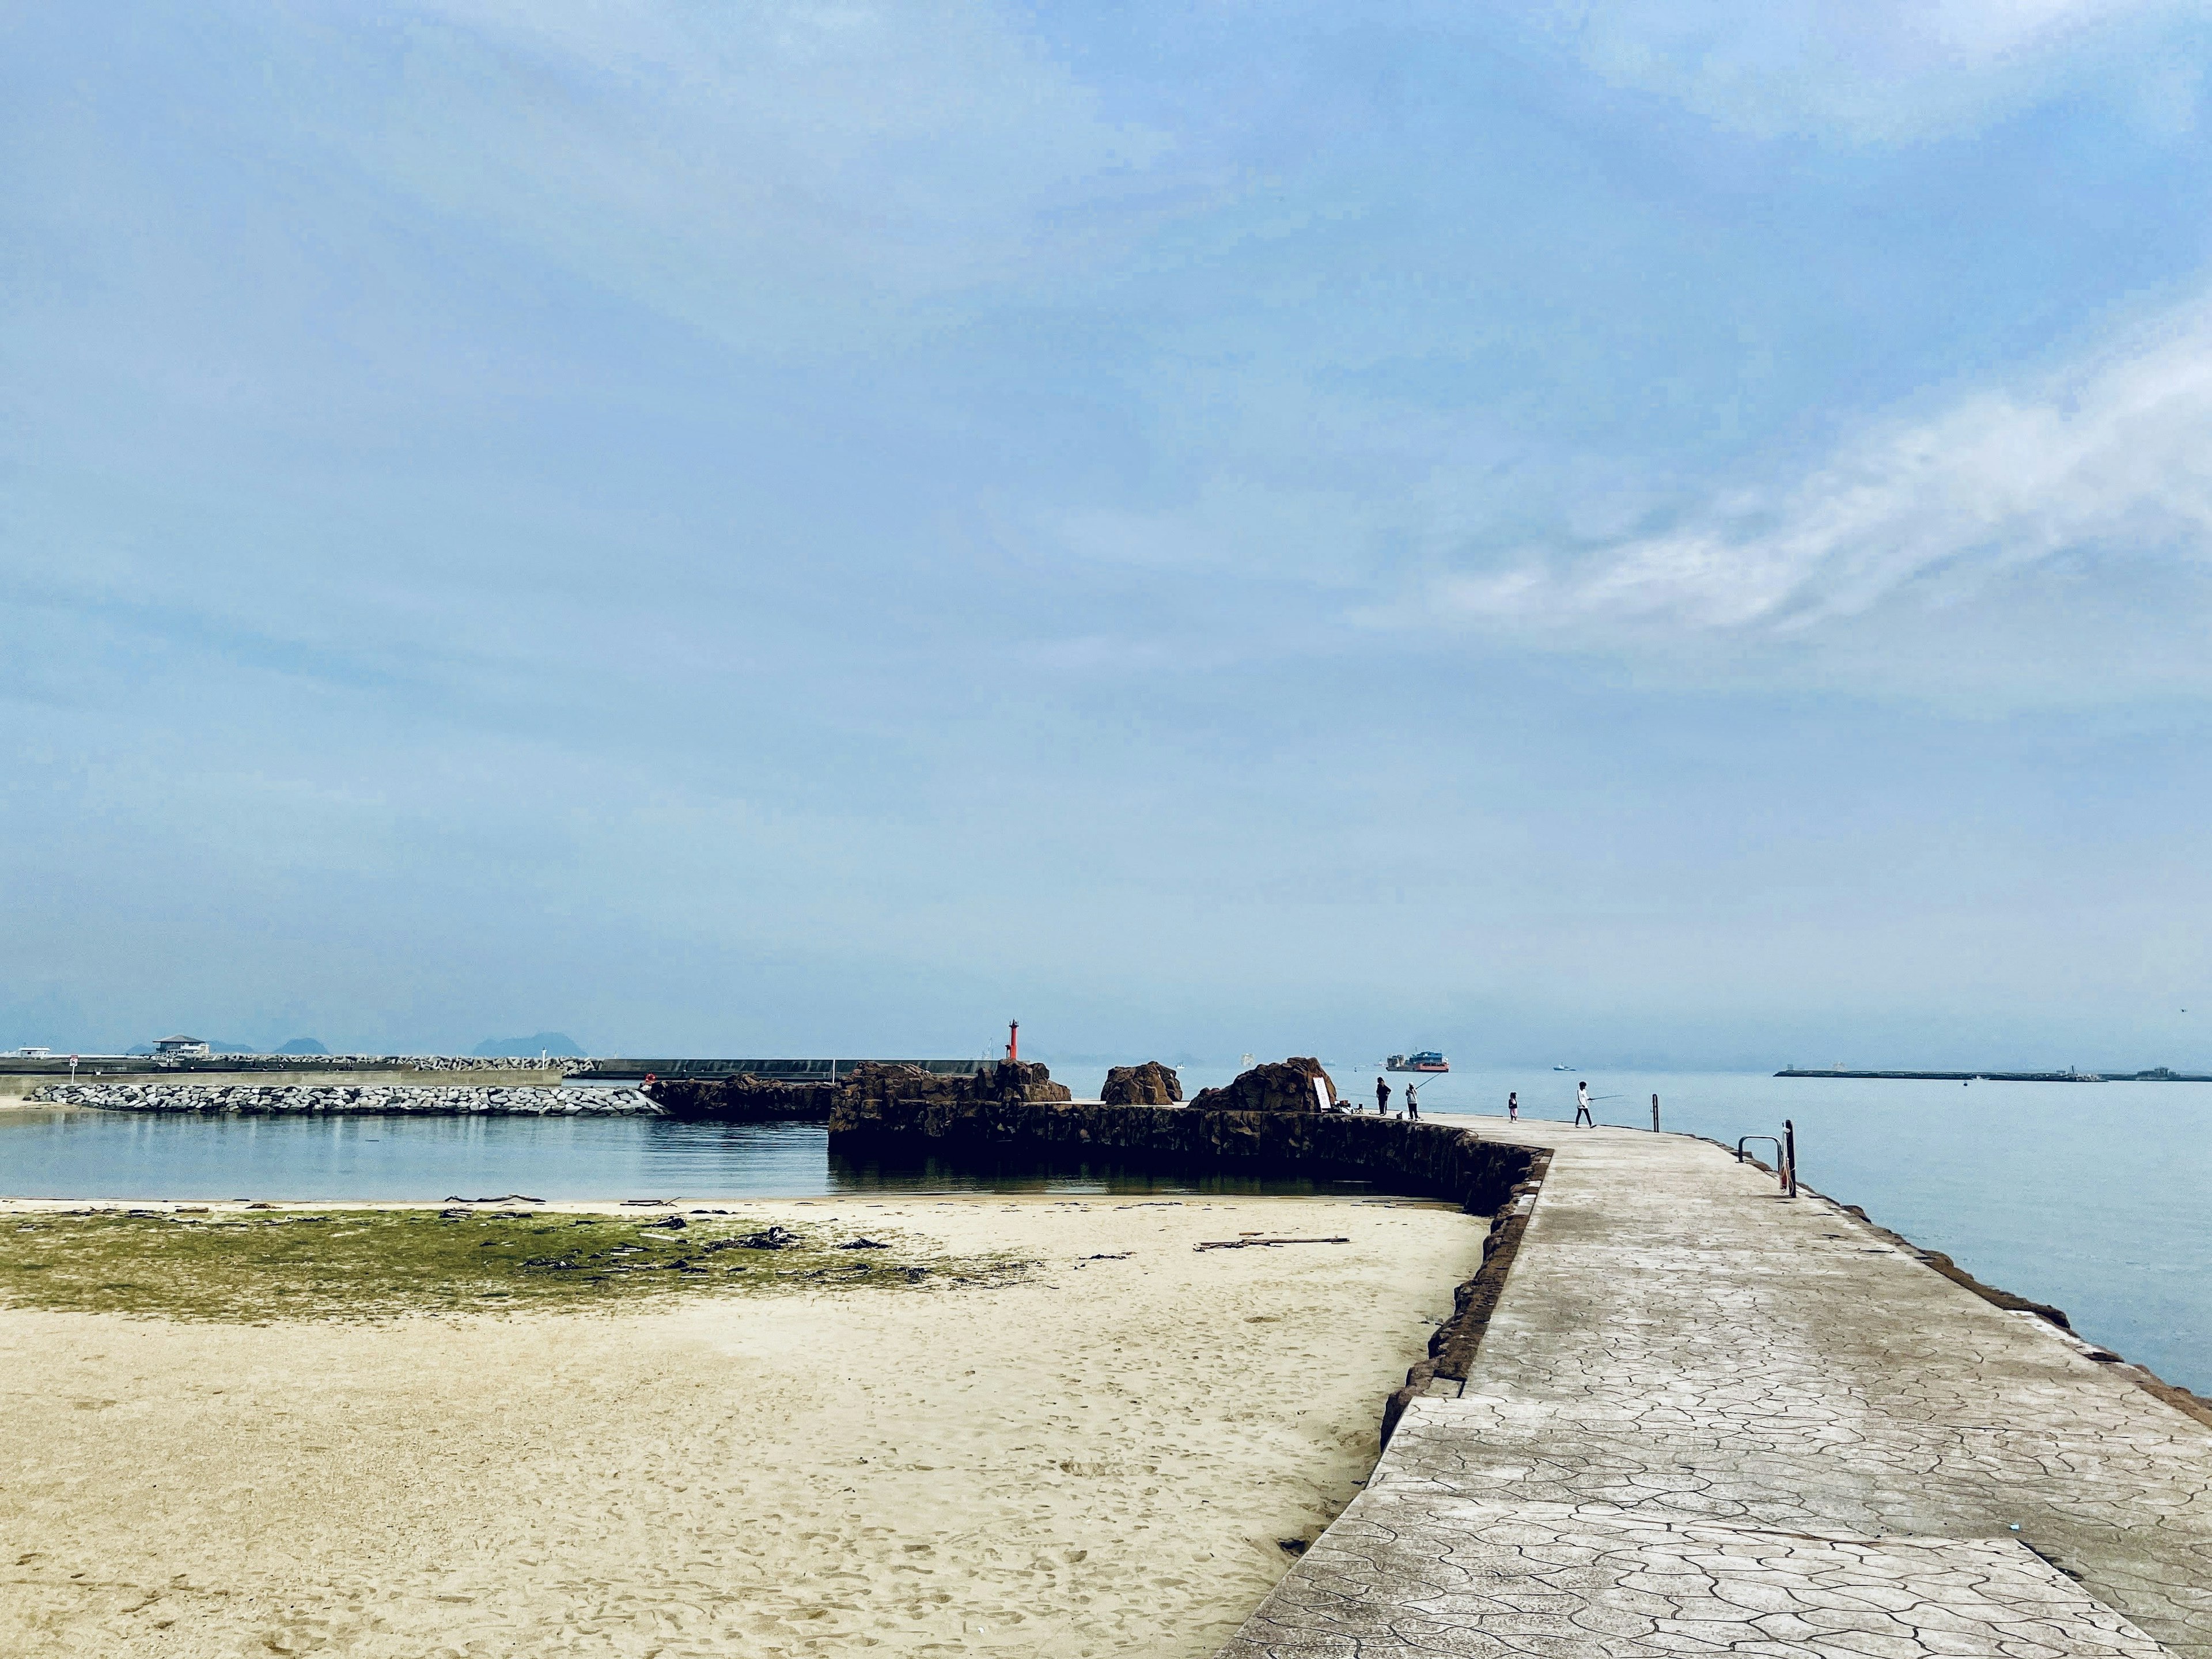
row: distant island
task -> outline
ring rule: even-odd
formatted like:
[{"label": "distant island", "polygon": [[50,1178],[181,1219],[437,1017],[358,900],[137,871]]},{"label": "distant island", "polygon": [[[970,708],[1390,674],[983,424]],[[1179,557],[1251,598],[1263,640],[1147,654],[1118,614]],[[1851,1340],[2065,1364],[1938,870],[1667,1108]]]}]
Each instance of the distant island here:
[{"label": "distant island", "polygon": [[2135,1072],[2083,1072],[2075,1070],[2040,1072],[1862,1070],[1842,1067],[1803,1068],[1792,1066],[1773,1074],[1778,1078],[1869,1079],[1875,1079],[2091,1083],[2113,1081],[2142,1082],[2212,1082],[2212,1074],[2183,1073],[2165,1066]]}]

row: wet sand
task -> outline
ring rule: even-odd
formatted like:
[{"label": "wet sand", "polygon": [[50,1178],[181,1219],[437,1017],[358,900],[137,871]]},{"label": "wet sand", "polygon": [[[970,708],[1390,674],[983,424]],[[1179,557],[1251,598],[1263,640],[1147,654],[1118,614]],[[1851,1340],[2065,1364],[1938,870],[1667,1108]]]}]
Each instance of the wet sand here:
[{"label": "wet sand", "polygon": [[[732,1210],[934,1241],[951,1253],[1006,1249],[1039,1263],[1020,1284],[692,1297],[644,1311],[227,1326],[50,1312],[0,1311],[0,1356],[10,1429],[0,1454],[0,1529],[10,1553],[0,1601],[0,1651],[25,1655],[320,1653],[368,1656],[958,1654],[1204,1656],[1229,1634],[1294,1559],[1279,1541],[1308,1540],[1355,1495],[1374,1460],[1380,1407],[1480,1260],[1485,1223],[1442,1206],[1321,1198],[1057,1201],[1030,1197],[749,1203]],[[1196,1251],[1196,1243],[1247,1235],[1350,1237],[1351,1243]]]}]

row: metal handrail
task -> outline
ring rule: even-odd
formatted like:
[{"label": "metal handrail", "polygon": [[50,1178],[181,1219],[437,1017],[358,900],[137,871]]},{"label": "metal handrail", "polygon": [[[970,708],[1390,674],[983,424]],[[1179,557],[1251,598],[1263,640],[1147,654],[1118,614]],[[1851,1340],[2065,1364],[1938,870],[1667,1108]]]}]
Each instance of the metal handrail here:
[{"label": "metal handrail", "polygon": [[1782,1160],[1782,1143],[1778,1136],[1758,1134],[1748,1134],[1740,1138],[1736,1146],[1736,1153],[1739,1163],[1745,1161],[1745,1144],[1751,1139],[1761,1139],[1771,1142],[1777,1147],[1777,1164],[1778,1170]]},{"label": "metal handrail", "polygon": [[1786,1138],[1764,1134],[1748,1134],[1740,1138],[1735,1147],[1739,1164],[1746,1160],[1745,1145],[1753,1139],[1765,1140],[1775,1146],[1777,1153],[1774,1171],[1788,1198],[1797,1196],[1795,1163],[1794,1124],[1785,1123]]}]

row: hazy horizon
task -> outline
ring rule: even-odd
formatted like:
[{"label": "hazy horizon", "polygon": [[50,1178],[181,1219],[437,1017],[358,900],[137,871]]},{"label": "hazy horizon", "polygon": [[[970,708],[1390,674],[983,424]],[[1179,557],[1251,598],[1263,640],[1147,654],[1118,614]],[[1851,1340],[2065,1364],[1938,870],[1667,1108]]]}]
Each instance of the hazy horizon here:
[{"label": "hazy horizon", "polygon": [[1890,6],[1087,8],[408,0],[371,14],[216,1],[101,14],[19,8],[0,22],[7,307],[0,319],[0,1045],[119,1049],[174,1031],[366,1051],[466,1050],[495,1032],[559,1030],[641,1054],[988,1053],[1015,1015],[1042,1053],[1262,1054],[1441,1047],[1462,1064],[2212,1066],[2212,870],[2202,851],[2212,801],[2212,18],[2166,0]]}]

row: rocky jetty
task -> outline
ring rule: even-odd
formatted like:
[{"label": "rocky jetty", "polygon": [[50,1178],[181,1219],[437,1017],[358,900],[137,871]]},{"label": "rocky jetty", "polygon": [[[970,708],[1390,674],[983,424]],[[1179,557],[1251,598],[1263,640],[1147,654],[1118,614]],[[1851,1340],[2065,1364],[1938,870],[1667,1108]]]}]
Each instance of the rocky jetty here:
[{"label": "rocky jetty", "polygon": [[1066,1103],[1073,1097],[1067,1086],[1051,1081],[1048,1068],[1039,1062],[1002,1061],[981,1072],[965,1076],[929,1073],[912,1065],[867,1062],[855,1067],[837,1090],[836,1109],[893,1101],[919,1105],[969,1107],[988,1103]]},{"label": "rocky jetty", "polygon": [[580,1115],[659,1116],[662,1108],[637,1090],[574,1087],[493,1087],[367,1085],[215,1086],[118,1083],[54,1085],[32,1092],[32,1101],[115,1111],[268,1115],[382,1115],[562,1116]]},{"label": "rocky jetty", "polygon": [[1194,1109],[1225,1111],[1322,1112],[1340,1103],[1333,1079],[1316,1058],[1293,1056],[1281,1062],[1263,1063],[1243,1073],[1225,1087],[1204,1090],[1190,1103]]},{"label": "rocky jetty", "polygon": [[861,1063],[837,1082],[787,1082],[745,1073],[722,1079],[661,1079],[646,1091],[670,1117],[731,1121],[827,1121],[840,1101],[912,1101],[957,1104],[982,1102],[1064,1101],[1072,1097],[1066,1087],[1052,1082],[1046,1066],[1032,1063],[1001,1064],[969,1075],[937,1073],[913,1065],[893,1062]]},{"label": "rocky jetty", "polygon": [[828,1082],[793,1083],[763,1079],[747,1073],[720,1080],[657,1079],[644,1091],[666,1115],[677,1118],[744,1122],[827,1121],[840,1086]]},{"label": "rocky jetty", "polygon": [[1109,1105],[1169,1105],[1182,1102],[1184,1098],[1177,1072],[1156,1061],[1148,1061],[1135,1066],[1115,1066],[1109,1069],[1102,1091],[1102,1103]]}]

